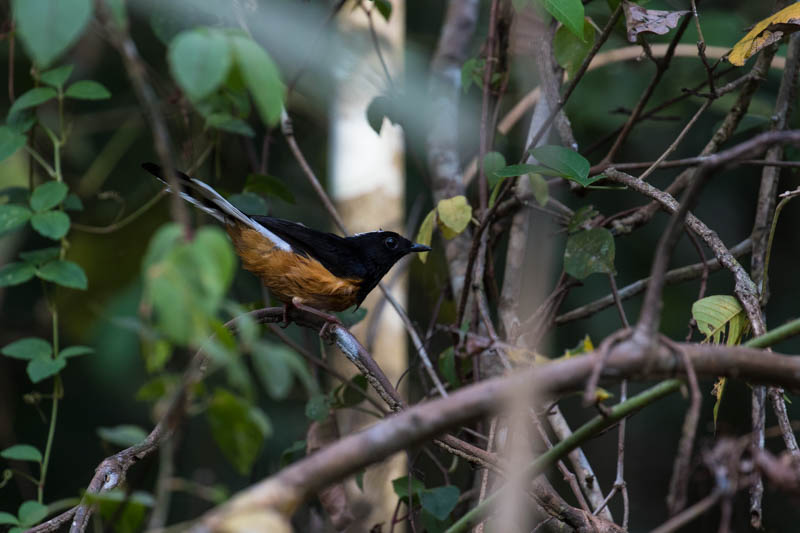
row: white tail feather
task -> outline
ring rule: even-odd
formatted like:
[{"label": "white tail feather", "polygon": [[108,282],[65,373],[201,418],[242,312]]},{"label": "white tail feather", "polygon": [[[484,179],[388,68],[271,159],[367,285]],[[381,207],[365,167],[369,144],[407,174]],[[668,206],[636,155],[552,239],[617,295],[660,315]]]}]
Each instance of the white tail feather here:
[{"label": "white tail feather", "polygon": [[225,222],[225,218],[224,214],[234,218],[255,230],[268,239],[278,248],[284,251],[291,251],[292,249],[289,243],[280,238],[274,233],[246,215],[223,197],[209,185],[197,179],[192,178],[187,182],[185,179],[183,183],[190,187],[217,206],[219,211],[204,205],[199,201],[186,193],[180,193],[182,198],[220,221]]}]

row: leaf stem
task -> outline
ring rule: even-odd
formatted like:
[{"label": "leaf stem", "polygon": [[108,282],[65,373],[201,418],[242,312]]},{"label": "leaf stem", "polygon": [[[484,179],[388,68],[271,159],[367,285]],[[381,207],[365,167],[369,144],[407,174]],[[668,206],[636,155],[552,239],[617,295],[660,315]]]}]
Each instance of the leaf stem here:
[{"label": "leaf stem", "polygon": [[[52,405],[48,433],[38,486],[37,499],[39,503],[43,503],[43,493],[54,437],[58,411],[58,406],[59,400],[63,392],[60,375],[56,375],[54,379]],[[53,358],[57,357],[59,352],[58,319],[58,312],[54,302],[51,306],[53,334]]]}]

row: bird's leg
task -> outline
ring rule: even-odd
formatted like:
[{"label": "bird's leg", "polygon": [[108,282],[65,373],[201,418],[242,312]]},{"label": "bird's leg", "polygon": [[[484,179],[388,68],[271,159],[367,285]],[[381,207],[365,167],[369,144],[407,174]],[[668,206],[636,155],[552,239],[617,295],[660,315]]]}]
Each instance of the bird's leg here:
[{"label": "bird's leg", "polygon": [[299,298],[295,297],[292,300],[291,305],[296,308],[321,318],[325,320],[325,322],[319,333],[319,337],[324,337],[327,331],[331,325],[336,325],[344,327],[341,321],[335,316],[304,304],[302,302]]},{"label": "bird's leg", "polygon": [[290,322],[288,315],[289,308],[293,306],[292,302],[288,302],[283,304],[283,312],[282,321],[279,325],[283,330],[289,326]]}]

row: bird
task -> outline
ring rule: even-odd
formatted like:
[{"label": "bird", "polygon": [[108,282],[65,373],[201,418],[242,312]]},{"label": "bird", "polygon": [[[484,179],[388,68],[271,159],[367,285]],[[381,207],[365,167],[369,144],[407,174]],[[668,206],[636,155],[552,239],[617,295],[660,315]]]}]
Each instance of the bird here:
[{"label": "bird", "polygon": [[[284,304],[284,323],[288,324],[286,313],[291,306],[325,317],[327,327],[329,322],[342,323],[328,312],[343,311],[353,306],[359,307],[367,296],[398,260],[411,253],[431,251],[429,246],[412,242],[395,232],[381,230],[361,233],[346,237],[313,229],[300,223],[275,217],[246,214],[232,204],[207,183],[176,171],[176,175],[183,190],[179,195],[186,201],[223,223],[244,268],[256,275],[275,297]],[[141,167],[167,185],[163,169],[155,163],[145,162]]]}]

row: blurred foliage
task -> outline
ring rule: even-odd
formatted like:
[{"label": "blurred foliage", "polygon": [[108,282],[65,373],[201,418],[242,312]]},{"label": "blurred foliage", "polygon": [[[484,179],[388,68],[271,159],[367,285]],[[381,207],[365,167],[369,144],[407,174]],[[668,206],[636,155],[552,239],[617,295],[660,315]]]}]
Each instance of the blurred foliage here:
[{"label": "blurred foliage", "polygon": [[[224,232],[196,212],[194,235],[169,222],[168,203],[138,165],[155,158],[151,139],[122,60],[101,31],[89,31],[96,7],[90,0],[12,0],[1,11],[9,27],[13,7],[17,45],[12,56],[8,33],[0,43],[0,69],[13,75],[0,134],[0,396],[0,455],[24,474],[0,481],[0,527],[24,528],[43,520],[54,501],[78,496],[101,458],[140,439],[166,409],[193,354],[202,347],[212,358],[211,376],[193,391],[192,416],[176,438],[176,492],[169,523],[194,516],[228,494],[303,456],[308,421],[325,419],[335,409],[364,408],[365,381],[356,377],[346,386],[308,366],[301,356],[249,319],[240,319],[235,335],[222,324],[265,302],[258,280],[240,269]],[[321,229],[330,224],[276,127],[284,104],[293,114],[296,135],[312,165],[323,176],[328,160],[326,123],[337,78],[349,74],[349,41],[335,31],[323,32],[327,2],[259,1],[245,16],[252,38],[231,10],[211,1],[141,2],[107,1],[115,24],[128,24],[168,121],[180,163],[249,211],[287,217]],[[544,206],[549,195],[543,177],[559,176],[579,184],[574,195],[563,188],[548,191],[576,213],[563,232],[545,213],[537,212],[527,249],[542,269],[531,273],[531,292],[550,284],[564,269],[583,280],[561,306],[569,310],[608,293],[608,276],[589,274],[616,272],[620,287],[648,275],[653,248],[667,221],[663,215],[633,235],[618,237],[585,227],[597,215],[607,216],[644,203],[634,192],[593,188],[589,169],[610,145],[602,138],[622,124],[655,70],[646,60],[612,63],[587,73],[566,106],[579,146],[578,152],[563,147],[538,148],[536,168],[513,164],[525,150],[526,119],[498,139],[482,163],[496,196],[505,179],[530,173],[537,201]],[[428,69],[446,2],[407,5],[407,74],[401,88],[370,107],[374,124],[386,116],[406,128],[408,211],[419,204],[419,241],[433,245],[426,263],[412,262],[410,314],[418,324],[427,324],[447,283],[443,243],[471,225],[477,190],[433,204],[425,181]],[[628,462],[649,465],[625,478],[637,501],[633,521],[645,529],[665,519],[663,501],[671,466],[676,446],[685,401],[676,398],[629,423]],[[742,166],[710,182],[696,211],[729,245],[742,240],[750,231],[760,170]],[[540,3],[564,25],[556,32],[557,59],[572,76],[609,14],[608,2],[552,2]],[[799,282],[793,267],[798,240],[796,211],[786,210],[778,227],[769,271],[773,295],[766,310],[772,326],[795,315]],[[434,532],[445,525],[471,472],[459,463],[446,484],[433,463],[422,457],[415,467],[410,498],[423,508],[423,526]],[[689,97],[639,124],[617,157],[618,162],[655,160],[676,136],[701,101]],[[479,29],[461,73],[464,88],[459,146],[465,166],[477,153],[488,2],[483,1]],[[700,19],[707,45],[732,47],[747,27],[769,15],[767,5],[710,0],[701,4]],[[114,492],[98,497],[102,520],[114,519],[119,531],[139,530],[153,500],[149,493],[158,465],[148,459],[129,480],[133,497]],[[586,320],[563,326],[549,336],[544,349],[553,356],[588,338],[601,339],[620,326],[616,310],[609,308]],[[700,285],[695,281],[672,287],[664,294],[663,334],[683,338]],[[672,98],[706,78],[698,57],[679,57],[653,96],[653,104]],[[772,70],[731,144],[769,127],[780,71]],[[509,89],[500,107],[501,118],[534,86],[531,50],[512,48]],[[749,432],[747,386],[729,382],[716,434]],[[453,351],[451,336],[435,335],[431,345],[440,373],[453,388],[465,384],[472,362]],[[671,157],[695,156],[736,98],[730,94],[714,103]],[[605,489],[614,477],[615,436],[603,435],[585,446]],[[765,509],[765,521],[777,530],[790,530],[798,511],[778,494]],[[285,333],[312,355],[321,352],[316,334],[289,327]],[[731,275],[723,271],[708,278],[708,294],[730,294]],[[674,265],[699,261],[695,249],[684,238],[673,257]],[[455,304],[446,297],[439,307],[438,324],[455,322]],[[624,25],[618,26],[602,50],[628,46]],[[575,399],[566,399],[562,408],[577,421],[588,416]],[[654,173],[652,184],[663,188],[680,170]],[[652,0],[647,9],[683,9],[685,3]],[[393,481],[398,497],[409,499],[408,478]],[[704,401],[705,436],[711,436],[712,406]],[[797,186],[796,170],[785,171],[781,188]],[[394,16],[390,1],[374,2],[382,17]],[[680,42],[694,46],[698,36],[692,23]],[[624,303],[629,318],[638,316],[639,298]],[[645,37],[651,43],[668,43],[672,33]],[[410,396],[419,397],[422,385],[410,379]],[[699,478],[694,489],[700,495],[712,482]],[[798,350],[797,341],[778,346],[781,351]],[[503,254],[497,255],[496,272],[503,272]],[[514,1],[518,9],[534,1]],[[47,438],[51,420],[56,436]]]}]

